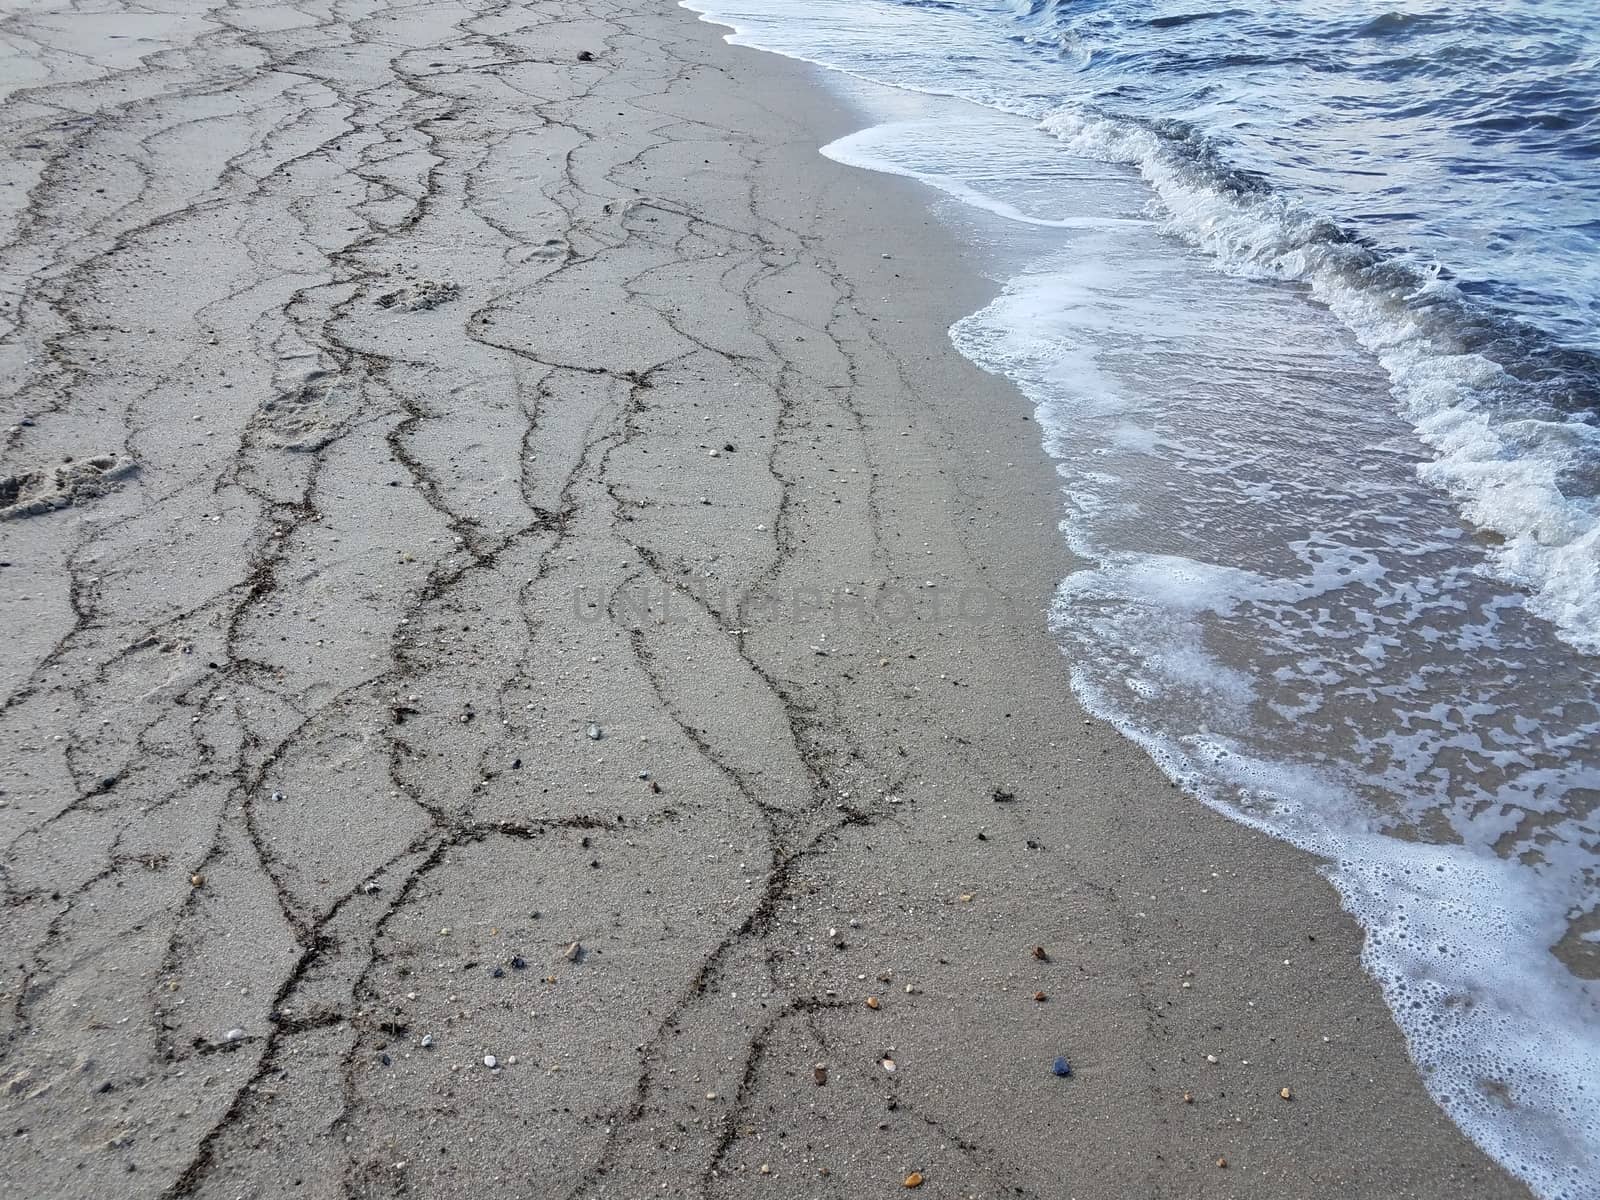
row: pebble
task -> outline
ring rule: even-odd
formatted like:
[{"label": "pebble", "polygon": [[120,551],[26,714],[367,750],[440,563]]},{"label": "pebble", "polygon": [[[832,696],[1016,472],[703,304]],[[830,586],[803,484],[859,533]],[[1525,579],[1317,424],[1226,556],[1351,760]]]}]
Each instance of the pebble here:
[{"label": "pebble", "polygon": [[880,1060],[880,1064],[886,1072],[893,1073],[897,1072],[897,1063],[893,1058],[885,1057]]},{"label": "pebble", "polygon": [[601,728],[596,724],[591,723],[587,729],[587,736],[592,740],[600,740],[603,736]]},{"label": "pebble", "polygon": [[881,1005],[877,997],[873,996],[868,996],[865,1001],[866,1005],[869,1009],[876,1010],[880,1009]]},{"label": "pebble", "polygon": [[1206,1057],[1206,1061],[1210,1064],[1214,1065],[1218,1064],[1219,1060],[1217,1056],[1209,1053]]},{"label": "pebble", "polygon": [[820,1087],[826,1086],[828,1078],[828,1070],[825,1063],[817,1063],[813,1069],[813,1076],[815,1084]]},{"label": "pebble", "polygon": [[1048,997],[1046,993],[1042,991],[1037,991],[1033,998],[1035,1002],[1042,1003],[1046,1002]]},{"label": "pebble", "polygon": [[245,1038],[246,1034],[243,1028],[236,1027],[228,1030],[223,1035],[224,1041],[229,1042],[234,1042],[239,1041]]},{"label": "pebble", "polygon": [[1063,1056],[1058,1056],[1053,1063],[1053,1073],[1059,1077],[1071,1077],[1072,1073],[1072,1069],[1067,1059]]},{"label": "pebble", "polygon": [[1216,1166],[1220,1169],[1225,1169],[1228,1165],[1225,1157],[1219,1157],[1216,1161]]},{"label": "pebble", "polygon": [[498,1068],[498,1061],[495,1055],[489,1054],[482,1057],[483,1066],[492,1070]]},{"label": "pebble", "polygon": [[1049,957],[1046,949],[1042,946],[1035,946],[1032,951],[1032,955],[1036,960],[1043,961],[1049,961]]},{"label": "pebble", "polygon": [[420,1043],[421,1048],[426,1049],[431,1049],[435,1044],[434,1039],[431,1035],[425,1035],[421,1038]]},{"label": "pebble", "polygon": [[582,948],[581,943],[577,941],[573,941],[563,950],[563,957],[569,961],[577,961],[582,953]]},{"label": "pebble", "polygon": [[1195,1101],[1192,1093],[1186,1091],[1182,1095],[1182,1099],[1185,1104],[1191,1104]]},{"label": "pebble", "polygon": [[920,1187],[924,1181],[923,1175],[919,1172],[912,1172],[905,1177],[904,1186],[909,1189],[914,1189]]},{"label": "pebble", "polygon": [[192,887],[198,888],[204,885],[206,881],[204,874],[198,873],[194,873],[189,877],[189,881]]},{"label": "pebble", "polygon": [[1280,1089],[1279,1095],[1282,1100],[1287,1101],[1292,1100],[1292,1094],[1288,1086]]}]

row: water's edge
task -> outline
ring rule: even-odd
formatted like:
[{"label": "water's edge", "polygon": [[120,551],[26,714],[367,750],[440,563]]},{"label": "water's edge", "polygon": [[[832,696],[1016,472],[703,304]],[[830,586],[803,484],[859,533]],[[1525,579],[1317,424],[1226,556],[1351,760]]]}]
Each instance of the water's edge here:
[{"label": "water's edge", "polygon": [[[1592,1000],[1578,983],[1566,990],[1549,968],[1547,947],[1556,936],[1506,937],[1493,963],[1461,963],[1446,951],[1465,924],[1500,930],[1526,929],[1530,910],[1528,873],[1456,846],[1409,843],[1402,858],[1392,838],[1330,826],[1313,810],[1249,811],[1217,780],[1216,763],[1197,760],[1194,747],[1131,721],[1095,678],[1068,658],[1073,688],[1086,710],[1105,720],[1142,748],[1183,790],[1229,818],[1317,855],[1345,907],[1367,931],[1362,964],[1379,984],[1431,1096],[1472,1141],[1547,1200],[1576,1200],[1600,1195],[1584,1164],[1595,1161],[1596,1132],[1589,1090],[1600,1068],[1577,1047],[1568,1058],[1549,1046],[1551,1030],[1582,1030],[1592,1014]],[[951,327],[952,342],[974,364],[1012,380],[1035,406],[1047,453],[1059,464],[1066,462],[1058,440],[1063,433],[1046,379],[1031,377],[994,349],[1007,295]],[[862,146],[867,130],[823,148],[823,154],[847,164],[918,179],[953,199],[1013,221],[1050,225],[979,195],[963,193],[961,183],[913,171]],[[726,40],[895,87],[786,47],[769,46],[716,10],[712,0],[679,0],[702,19],[733,30]],[[1543,995],[1537,1021],[1518,1009],[1508,993],[1487,992],[1496,1002],[1478,1003],[1483,973],[1492,980],[1554,979],[1554,994]],[[1515,1079],[1518,1097],[1538,1097],[1514,1116],[1483,1081]],[[1404,405],[1404,385],[1381,345],[1362,339],[1386,367]],[[1112,567],[1088,545],[1072,545],[1090,564],[1085,578]],[[1086,584],[1076,575],[1062,583],[1057,619],[1070,596]],[[1346,320],[1353,319],[1312,279],[1319,298]],[[1559,912],[1563,901],[1553,892],[1540,900]],[[1146,169],[1146,178],[1157,195],[1172,201]],[[1083,131],[1050,130],[1067,142]],[[1422,438],[1443,450],[1424,428]]]}]

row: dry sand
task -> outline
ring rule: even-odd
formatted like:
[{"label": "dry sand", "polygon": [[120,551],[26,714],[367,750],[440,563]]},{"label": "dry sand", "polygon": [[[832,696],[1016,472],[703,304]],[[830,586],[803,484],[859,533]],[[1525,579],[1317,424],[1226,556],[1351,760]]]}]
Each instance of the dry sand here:
[{"label": "dry sand", "polygon": [[658,4],[23,5],[5,5],[4,218],[0,568],[0,882],[0,1193],[20,1197],[897,1196],[912,1171],[938,1197],[1508,1196],[1525,1194],[1458,1134],[1427,1097],[1358,956],[1359,933],[1304,855],[1224,821],[1173,790],[1130,744],[1077,710],[1042,614],[1066,561],[1053,476],[1021,398],[953,353],[944,330],[986,294],[910,184],[841,168],[815,153],[853,120],[804,67],[730,48],[685,12]]}]

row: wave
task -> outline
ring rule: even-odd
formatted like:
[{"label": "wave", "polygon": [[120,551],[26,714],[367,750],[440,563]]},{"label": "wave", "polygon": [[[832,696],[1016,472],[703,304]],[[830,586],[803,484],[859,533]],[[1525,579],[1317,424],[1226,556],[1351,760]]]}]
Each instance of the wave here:
[{"label": "wave", "polygon": [[1600,653],[1600,432],[1593,406],[1600,394],[1600,360],[1581,351],[1565,351],[1557,370],[1541,337],[1517,323],[1478,311],[1438,268],[1427,273],[1389,257],[1329,219],[1286,199],[1260,178],[1229,168],[1206,142],[1188,131],[1061,108],[1040,124],[1075,154],[1134,165],[1160,198],[1171,230],[1210,253],[1229,271],[1305,283],[1373,352],[1390,377],[1396,402],[1437,457],[1419,471],[1456,500],[1465,519],[1490,535],[1489,564],[1499,577],[1529,591],[1531,609],[1554,624],[1566,642],[1588,653]]}]

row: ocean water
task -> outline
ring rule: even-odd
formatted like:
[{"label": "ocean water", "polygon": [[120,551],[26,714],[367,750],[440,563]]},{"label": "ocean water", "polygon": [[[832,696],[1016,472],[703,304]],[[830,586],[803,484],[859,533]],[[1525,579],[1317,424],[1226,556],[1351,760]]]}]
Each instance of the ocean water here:
[{"label": "ocean water", "polygon": [[1011,378],[1032,403],[1062,480],[1063,535],[1083,565],[1061,582],[1051,618],[1076,693],[1194,795],[1243,822],[1312,850],[1368,936],[1364,954],[1433,1096],[1469,1136],[1545,1198],[1600,1198],[1600,192],[1600,9],[1578,0],[1525,0],[1465,6],[1397,0],[1188,0],[685,0],[739,42],[821,64],[875,123],[823,150],[842,162],[919,179],[937,192],[940,211],[985,251],[1001,294],[950,330],[956,347],[982,367]]}]

